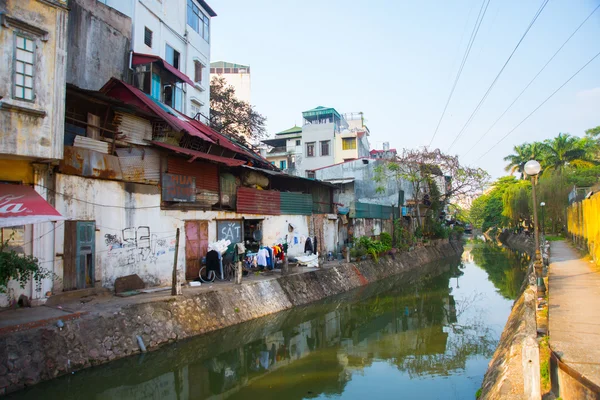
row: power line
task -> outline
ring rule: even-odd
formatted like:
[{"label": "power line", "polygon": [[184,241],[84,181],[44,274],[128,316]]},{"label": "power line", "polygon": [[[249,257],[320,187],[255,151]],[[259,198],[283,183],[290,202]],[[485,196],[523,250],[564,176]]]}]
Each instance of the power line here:
[{"label": "power line", "polygon": [[129,209],[135,210],[146,209],[151,209],[160,208],[161,206],[160,204],[155,206],[128,207],[124,206],[102,204],[91,202],[76,198],[71,195],[59,192],[54,189],[43,186],[44,185],[35,184],[35,186],[48,190],[56,194],[63,196],[65,199],[78,201],[83,203],[100,207],[110,208]]},{"label": "power line", "polygon": [[549,96],[537,107],[511,130],[489,149],[484,153],[477,159],[474,161],[477,162],[486,155],[499,144],[504,140],[532,115],[540,108],[561,89],[573,79],[577,75],[593,61],[599,56],[600,56],[600,52],[599,52],[594,56],[559,87]]},{"label": "power line", "polygon": [[437,134],[442,121],[457,85],[465,65],[482,22],[485,16],[488,7],[491,0],[483,0],[478,16],[472,31],[471,36],[461,63],[452,87],[441,115],[433,135],[429,143],[428,147],[430,147]]},{"label": "power line", "polygon": [[583,21],[575,30],[558,49],[539,71],[531,80],[519,94],[514,100],[495,121],[490,127],[479,139],[463,156],[463,157],[470,153],[481,141],[495,126],[512,107],[523,94],[531,85],[550,63],[558,54],[570,40],[591,17],[600,7],[599,4]]},{"label": "power line", "polygon": [[481,107],[485,101],[510,61],[522,42],[533,25],[539,16],[546,6],[549,0],[543,0],[542,4],[536,13],[515,47],[504,64],[478,104],[472,113],[455,138],[451,144],[448,148],[448,152],[462,135],[468,126],[472,121],[474,117]]}]

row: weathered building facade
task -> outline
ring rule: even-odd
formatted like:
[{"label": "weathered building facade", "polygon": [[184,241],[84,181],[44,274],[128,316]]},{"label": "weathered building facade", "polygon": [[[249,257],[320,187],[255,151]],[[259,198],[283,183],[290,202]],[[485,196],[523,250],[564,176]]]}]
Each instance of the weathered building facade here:
[{"label": "weathered building facade", "polygon": [[[0,0],[0,64],[4,66],[0,70],[0,184],[5,184],[0,187],[0,216],[13,218],[24,215],[19,221],[30,221],[13,225],[4,223],[0,225],[0,234],[3,241],[11,239],[11,246],[20,252],[40,258],[53,257],[53,223],[43,218],[35,218],[21,201],[25,196],[36,201],[49,198],[48,191],[52,184],[51,173],[52,165],[63,157],[63,146],[67,31],[68,13],[66,0]],[[51,288],[52,282],[48,280],[38,287],[29,283],[22,289],[14,282],[9,284],[8,292],[15,297],[24,294],[34,299],[43,297],[45,292]],[[4,294],[0,299],[0,306],[6,306],[8,299]],[[43,199],[36,199],[39,193]]]}]

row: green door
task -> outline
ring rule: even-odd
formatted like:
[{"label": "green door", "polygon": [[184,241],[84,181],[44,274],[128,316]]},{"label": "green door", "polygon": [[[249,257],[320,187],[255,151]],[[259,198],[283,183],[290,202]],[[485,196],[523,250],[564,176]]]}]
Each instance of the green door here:
[{"label": "green door", "polygon": [[94,286],[95,276],[95,222],[83,221],[78,221],[76,230],[77,234],[76,251],[76,258],[77,262],[76,267],[76,283],[77,289],[82,289],[92,287]]}]

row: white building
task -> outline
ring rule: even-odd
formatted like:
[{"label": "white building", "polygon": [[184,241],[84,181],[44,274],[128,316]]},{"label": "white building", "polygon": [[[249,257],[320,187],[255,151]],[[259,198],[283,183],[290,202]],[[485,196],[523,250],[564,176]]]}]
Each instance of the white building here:
[{"label": "white building", "polygon": [[282,169],[288,169],[288,173],[310,178],[315,178],[314,170],[348,161],[369,157],[370,146],[368,141],[369,129],[365,126],[363,112],[340,115],[334,108],[319,106],[313,109],[303,112],[303,126],[292,128],[276,134],[274,139],[263,140],[263,143],[272,148],[263,155],[275,165]]},{"label": "white building", "polygon": [[216,76],[223,77],[229,86],[234,87],[236,95],[238,99],[251,104],[251,83],[250,66],[221,61],[218,61],[210,63],[210,71],[211,77]]},{"label": "white building", "polygon": [[[133,23],[131,66],[135,74],[134,82],[138,88],[148,87],[144,91],[151,92],[151,96],[183,113],[193,117],[200,113],[200,119],[205,123],[210,111],[209,96],[210,30],[210,20],[217,15],[204,0],[154,0],[150,1],[134,0],[98,0],[103,3],[114,8],[132,19]],[[187,77],[172,80],[173,67]],[[157,56],[162,60],[143,56],[146,55]]]}]

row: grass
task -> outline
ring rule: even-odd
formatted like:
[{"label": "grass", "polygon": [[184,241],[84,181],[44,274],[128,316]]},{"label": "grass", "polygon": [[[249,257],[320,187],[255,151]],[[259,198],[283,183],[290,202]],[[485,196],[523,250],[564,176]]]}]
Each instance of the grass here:
[{"label": "grass", "polygon": [[561,241],[565,239],[564,237],[556,235],[547,235],[546,234],[545,239],[550,242],[557,241]]},{"label": "grass", "polygon": [[549,336],[545,336],[539,341],[540,357],[540,367],[541,387],[542,393],[546,393],[551,390],[550,373],[550,350],[548,342]]},{"label": "grass", "polygon": [[475,395],[477,400],[478,399],[479,399],[482,393],[482,388],[479,388],[476,393]]}]

